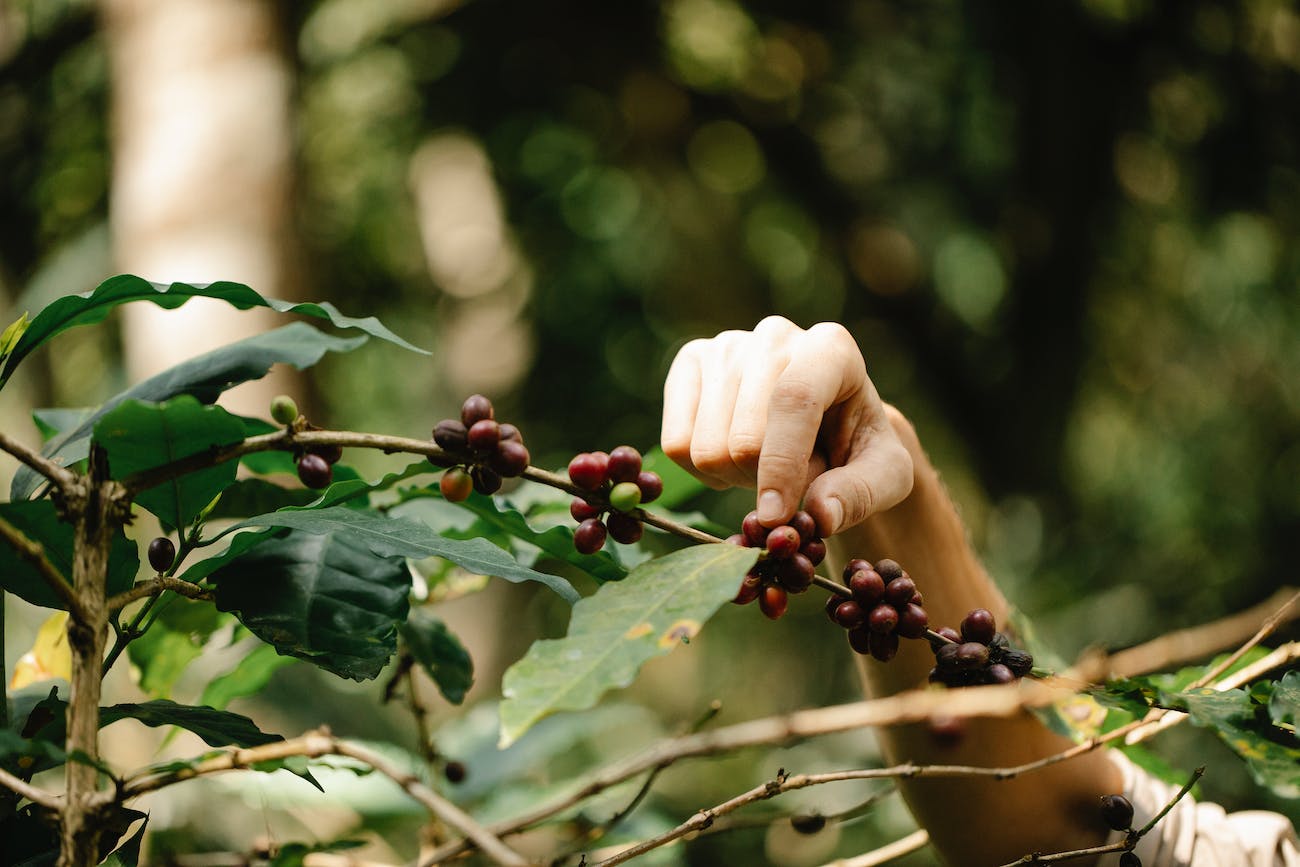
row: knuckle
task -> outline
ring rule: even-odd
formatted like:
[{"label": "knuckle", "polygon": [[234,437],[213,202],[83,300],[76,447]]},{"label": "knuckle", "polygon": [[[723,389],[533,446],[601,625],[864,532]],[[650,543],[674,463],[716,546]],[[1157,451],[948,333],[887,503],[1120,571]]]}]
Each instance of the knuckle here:
[{"label": "knuckle", "polygon": [[729,472],[733,466],[730,454],[727,448],[714,445],[695,443],[690,447],[690,462],[702,472],[714,476],[721,476]]},{"label": "knuckle", "polygon": [[818,391],[813,383],[798,377],[784,377],[774,386],[770,401],[771,406],[778,411],[799,411],[819,407]]},{"label": "knuckle", "polygon": [[744,466],[756,463],[761,452],[763,444],[763,437],[759,434],[746,431],[744,432],[733,432],[728,444],[731,461],[738,466]]}]

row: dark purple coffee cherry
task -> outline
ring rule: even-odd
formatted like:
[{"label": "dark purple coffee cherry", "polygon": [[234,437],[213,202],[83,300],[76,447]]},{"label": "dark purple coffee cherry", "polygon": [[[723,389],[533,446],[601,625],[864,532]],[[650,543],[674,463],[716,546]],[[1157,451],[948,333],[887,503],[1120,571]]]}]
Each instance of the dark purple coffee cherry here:
[{"label": "dark purple coffee cherry", "polygon": [[576,497],[571,501],[570,510],[571,515],[575,521],[581,522],[591,518],[598,518],[603,510],[580,497]]},{"label": "dark purple coffee cherry", "polygon": [[865,608],[871,608],[879,603],[885,590],[885,584],[879,573],[872,569],[856,571],[849,580],[849,586],[854,598]]},{"label": "dark purple coffee cherry", "polygon": [[437,423],[433,430],[432,435],[434,442],[440,447],[450,452],[461,453],[467,450],[467,428],[460,422],[455,420],[447,419]]},{"label": "dark purple coffee cherry", "polygon": [[967,670],[981,668],[989,662],[989,651],[987,646],[976,642],[966,642],[957,646],[954,658],[955,663],[959,668]]},{"label": "dark purple coffee cherry", "polygon": [[831,617],[837,624],[846,629],[855,629],[866,621],[866,611],[854,600],[840,601],[841,597],[836,596],[831,598],[838,603],[835,607]]},{"label": "dark purple coffee cherry", "polygon": [[502,442],[511,441],[522,443],[523,441],[521,432],[515,425],[507,423],[501,423],[499,426],[500,439]]},{"label": "dark purple coffee cherry", "polygon": [[1124,796],[1120,794],[1111,794],[1100,797],[1100,809],[1103,820],[1112,829],[1118,831],[1128,830],[1132,825],[1134,814],[1133,804]]},{"label": "dark purple coffee cherry", "polygon": [[866,626],[861,626],[847,631],[847,637],[851,648],[860,655],[868,655],[871,653],[870,646],[870,637],[873,633]]},{"label": "dark purple coffee cherry", "polygon": [[461,410],[461,421],[467,429],[482,419],[494,419],[494,409],[490,400],[481,394],[473,394],[464,401]]},{"label": "dark purple coffee cherry", "polygon": [[759,547],[765,545],[769,530],[759,522],[757,511],[750,511],[743,520],[741,529],[749,547]]},{"label": "dark purple coffee cherry", "polygon": [[899,647],[899,637],[895,634],[883,634],[872,631],[868,635],[868,643],[870,654],[880,662],[889,662],[896,654]]},{"label": "dark purple coffee cherry", "polygon": [[837,594],[831,594],[826,600],[824,608],[826,614],[829,620],[837,625],[842,625],[837,621],[836,613],[838,606],[847,600]]},{"label": "dark purple coffee cherry", "polygon": [[467,441],[470,449],[479,454],[488,454],[495,450],[500,442],[500,426],[495,420],[488,418],[476,422],[468,428]]},{"label": "dark purple coffee cherry", "polygon": [[955,670],[960,667],[957,661],[957,655],[960,644],[946,644],[939,647],[935,652],[936,662],[939,668],[944,671],[950,671]]},{"label": "dark purple coffee cherry", "polygon": [[887,604],[880,604],[870,610],[867,620],[868,627],[873,633],[885,635],[893,633],[898,625],[899,618],[897,609]]},{"label": "dark purple coffee cherry", "polygon": [[580,488],[591,491],[595,491],[601,488],[605,481],[606,462],[599,459],[595,453],[581,453],[571,460],[568,467],[568,474],[572,482]]},{"label": "dark purple coffee cherry", "polygon": [[614,482],[636,482],[642,468],[642,457],[638,450],[628,445],[621,445],[610,451],[608,458],[607,477]]},{"label": "dark purple coffee cherry", "polygon": [[823,830],[826,824],[826,818],[819,813],[802,813],[791,816],[790,821],[792,828],[798,833],[804,835],[813,835]]},{"label": "dark purple coffee cherry", "polygon": [[899,611],[898,624],[896,628],[897,633],[902,637],[916,639],[924,635],[928,626],[928,616],[922,607],[914,603],[909,603]]},{"label": "dark purple coffee cherry", "polygon": [[445,778],[452,784],[460,784],[466,779],[467,773],[467,769],[463,762],[452,760],[446,763],[443,770]]},{"label": "dark purple coffee cherry", "polygon": [[954,643],[961,643],[962,639],[960,633],[951,627],[945,626],[937,629],[936,633]]},{"label": "dark purple coffee cherry", "polygon": [[473,484],[474,490],[481,494],[490,495],[500,490],[503,481],[501,475],[488,467],[480,466],[474,466],[469,471]]},{"label": "dark purple coffee cherry", "polygon": [[520,476],[528,467],[531,457],[527,448],[520,442],[516,440],[501,440],[498,444],[496,450],[489,456],[488,461],[489,466],[504,477],[512,478]]},{"label": "dark purple coffee cherry", "polygon": [[641,504],[647,504],[653,502],[663,494],[663,482],[660,476],[656,473],[648,471],[643,471],[638,474],[635,482],[641,493]]},{"label": "dark purple coffee cherry", "polygon": [[341,460],[343,453],[343,449],[341,445],[335,444],[327,444],[323,445],[314,445],[307,448],[307,452],[321,456],[328,464],[335,464]]},{"label": "dark purple coffee cherry", "polygon": [[900,564],[893,560],[886,558],[876,562],[875,569],[880,574],[887,584],[905,574]]},{"label": "dark purple coffee cherry", "polygon": [[631,544],[639,541],[643,534],[643,528],[640,520],[630,515],[619,512],[613,512],[608,515],[606,520],[610,536],[616,541],[623,544]]},{"label": "dark purple coffee cherry", "polygon": [[788,522],[799,534],[801,539],[808,540],[817,537],[817,528],[816,523],[812,516],[806,511],[800,510],[795,513]]},{"label": "dark purple coffee cherry", "polygon": [[606,540],[607,532],[605,525],[598,518],[592,517],[582,521],[574,532],[574,547],[580,554],[593,554],[602,548]]},{"label": "dark purple coffee cherry", "polygon": [[800,553],[807,557],[813,563],[814,567],[820,564],[825,558],[827,551],[825,542],[819,538],[804,538],[806,539],[800,549]]},{"label": "dark purple coffee cherry", "polygon": [[[872,564],[865,560],[860,558],[855,558],[848,561],[844,569],[842,577],[845,584],[849,584],[854,574],[861,571],[869,571],[873,570]],[[884,585],[882,581],[882,590]]]},{"label": "dark purple coffee cherry", "polygon": [[158,573],[163,573],[170,569],[174,562],[176,554],[175,544],[168,537],[156,537],[148,545],[147,554],[149,565]]},{"label": "dark purple coffee cherry", "polygon": [[960,625],[960,630],[963,640],[970,642],[976,642],[987,645],[991,643],[996,633],[996,624],[992,613],[982,607],[969,612]]},{"label": "dark purple coffee cherry", "polygon": [[443,474],[440,480],[440,490],[444,498],[451,502],[462,502],[468,498],[473,489],[473,480],[469,473],[459,467],[451,467]]},{"label": "dark purple coffee cherry", "polygon": [[984,678],[987,684],[1007,684],[1016,681],[1016,676],[1006,664],[996,663],[988,666],[984,673]]},{"label": "dark purple coffee cherry", "polygon": [[885,602],[900,609],[911,601],[916,591],[916,586],[910,577],[901,576],[888,581],[884,591],[883,598]]},{"label": "dark purple coffee cherry", "polygon": [[306,487],[314,489],[322,489],[328,486],[332,479],[332,469],[329,463],[319,455],[309,452],[302,455],[297,462],[297,472],[301,481]]},{"label": "dark purple coffee cherry", "polygon": [[1134,852],[1130,850],[1121,854],[1118,863],[1119,867],[1142,867],[1142,862],[1139,856]]}]

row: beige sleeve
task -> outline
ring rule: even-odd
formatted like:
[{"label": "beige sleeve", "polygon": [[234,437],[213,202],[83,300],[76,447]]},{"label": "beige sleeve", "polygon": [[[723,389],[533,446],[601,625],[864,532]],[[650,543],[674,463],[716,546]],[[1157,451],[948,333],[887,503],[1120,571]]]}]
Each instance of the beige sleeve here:
[{"label": "beige sleeve", "polygon": [[[1300,867],[1300,842],[1290,821],[1278,813],[1263,811],[1245,811],[1226,813],[1220,805],[1184,797],[1157,826],[1140,841],[1135,851],[1145,867]],[[1134,827],[1140,828],[1162,809],[1176,793],[1180,787],[1163,783],[1135,765],[1120,752],[1112,750],[1107,753],[1121,769],[1124,779],[1124,790],[1135,809]],[[1117,831],[1110,843],[1123,838]]]}]

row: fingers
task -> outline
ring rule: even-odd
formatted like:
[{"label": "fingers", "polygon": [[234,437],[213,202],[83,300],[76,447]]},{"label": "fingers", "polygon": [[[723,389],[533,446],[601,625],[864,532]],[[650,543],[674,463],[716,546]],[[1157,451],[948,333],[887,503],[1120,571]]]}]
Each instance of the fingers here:
[{"label": "fingers", "polygon": [[[828,411],[840,404],[851,404],[864,396],[865,366],[851,336],[842,326],[826,323],[810,328],[792,347],[789,362],[774,384],[769,402],[766,428],[757,473],[759,520],[768,526],[790,518],[802,498],[808,465],[820,431],[833,442],[845,438],[836,430],[822,430]],[[856,408],[844,413],[843,407],[839,417],[854,418],[862,415]],[[831,459],[834,464],[837,456],[831,453]]]},{"label": "fingers", "polygon": [[902,501],[911,491],[913,480],[913,460],[891,428],[868,437],[863,449],[848,464],[828,470],[811,482],[805,497],[805,508],[816,520],[820,531],[827,537],[860,523],[874,513],[888,509]]}]

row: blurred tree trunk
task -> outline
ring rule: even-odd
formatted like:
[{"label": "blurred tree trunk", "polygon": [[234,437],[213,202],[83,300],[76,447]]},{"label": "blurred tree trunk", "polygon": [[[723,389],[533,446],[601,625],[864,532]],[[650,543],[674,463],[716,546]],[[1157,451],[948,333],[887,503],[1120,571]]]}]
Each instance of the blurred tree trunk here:
[{"label": "blurred tree trunk", "polygon": [[[209,282],[226,279],[246,283],[266,296],[297,298],[297,248],[292,210],[292,131],[290,102],[294,79],[273,4],[262,0],[101,0],[111,64],[114,162],[111,201],[111,222],[118,268],[157,281]],[[199,353],[270,327],[275,317],[264,311],[239,312],[219,303],[195,299],[176,312],[145,304],[129,305],[124,318],[124,352],[130,380],[135,381]],[[288,372],[277,370],[268,378],[237,389],[223,403],[236,411],[265,413],[270,394],[295,389]]]}]

